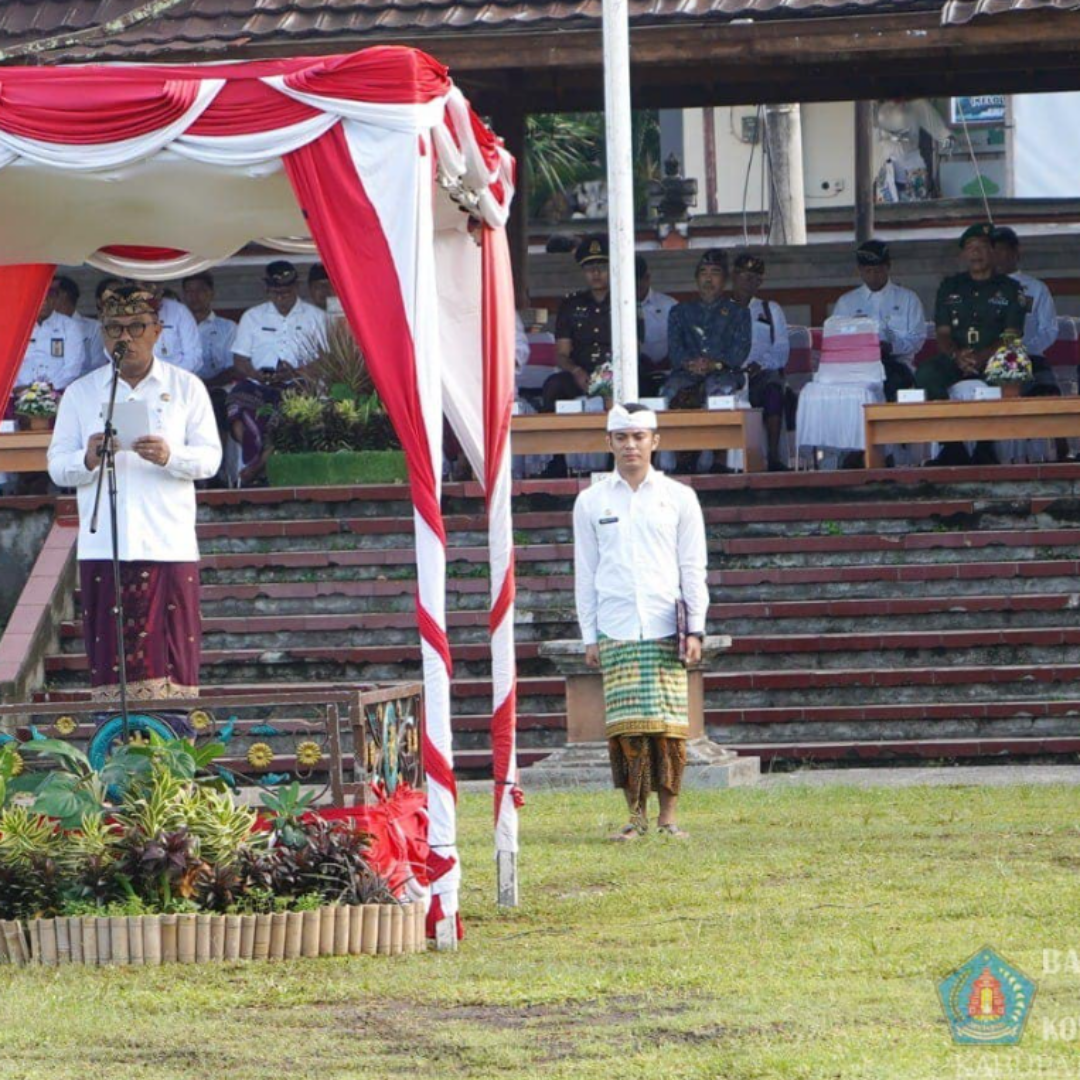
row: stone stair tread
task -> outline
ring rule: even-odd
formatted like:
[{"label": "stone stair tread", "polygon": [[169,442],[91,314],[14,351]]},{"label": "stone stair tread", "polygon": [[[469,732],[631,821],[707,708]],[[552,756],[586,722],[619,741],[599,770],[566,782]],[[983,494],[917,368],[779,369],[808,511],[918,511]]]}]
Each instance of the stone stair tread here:
[{"label": "stone stair tread", "polygon": [[756,635],[734,637],[730,651],[737,654],[864,651],[907,649],[937,649],[991,647],[1000,645],[1033,646],[1051,646],[1080,644],[1080,625],[1055,627],[1033,627],[1013,628],[901,631],[864,631],[841,633]]},{"label": "stone stair tread", "polygon": [[805,761],[824,760],[862,760],[912,758],[936,759],[1075,754],[1080,750],[1080,737],[1048,736],[1012,736],[999,738],[890,740],[826,742],[741,743],[733,747],[740,756],[759,756],[765,761],[780,759]]},{"label": "stone stair tread", "polygon": [[1080,664],[1048,664],[1044,665],[976,665],[941,667],[861,668],[822,668],[720,672],[705,672],[704,683],[706,691],[802,689],[806,690],[852,686],[884,688],[911,685],[943,685],[1031,682],[1036,683],[1074,682],[1080,679]]},{"label": "stone stair tread", "polygon": [[[728,505],[702,507],[706,524],[746,524],[939,519],[986,512],[1041,514],[1061,500],[1048,497],[1037,497],[1026,500],[962,499],[929,497],[915,502],[794,503],[762,506]],[[197,527],[198,538],[265,538],[346,534],[378,534],[411,533],[415,524],[410,514],[266,519],[214,520],[199,521]],[[573,522],[570,503],[564,509],[541,511],[524,511],[514,515],[516,530],[570,528]],[[446,532],[487,530],[486,514],[444,514]]]},{"label": "stone stair tread", "polygon": [[1002,546],[1010,548],[1072,546],[1080,545],[1080,531],[1073,529],[1032,529],[1028,530],[996,530],[953,532],[910,532],[905,534],[849,535],[814,535],[810,536],[730,538],[712,541],[710,547],[727,555],[816,553],[840,553],[852,551],[904,551],[934,549],[975,548]]},{"label": "stone stair tread", "polygon": [[705,722],[714,726],[736,724],[760,724],[831,721],[849,723],[908,720],[923,720],[930,722],[941,720],[957,721],[1013,718],[1021,716],[1036,718],[1080,715],[1080,697],[1064,699],[1044,700],[1017,699],[988,702],[947,702],[866,704],[848,706],[831,704],[822,706],[793,705],[752,708],[705,708]]},{"label": "stone stair tread", "polygon": [[788,568],[768,567],[711,571],[708,576],[710,585],[731,587],[761,584],[789,585],[796,584],[827,584],[847,582],[911,582],[968,579],[1026,577],[1075,577],[1080,575],[1080,560],[1047,560],[1034,559],[1016,560],[870,565],[850,565]]},{"label": "stone stair tread", "polygon": [[[202,665],[206,667],[241,661],[264,663],[325,660],[343,663],[392,663],[406,661],[421,662],[421,648],[417,645],[357,646],[309,646],[254,649],[211,649],[202,651]],[[45,659],[45,672],[88,670],[89,663],[85,653],[48,654]],[[454,647],[454,657],[460,661],[490,659],[490,646],[486,644],[462,644]],[[519,659],[531,659],[538,656],[539,643],[518,643],[517,654]]]},{"label": "stone stair tread", "polygon": [[[304,680],[289,682],[260,682],[228,683],[204,682],[200,687],[200,697],[215,698],[271,696],[276,693],[285,694],[300,692],[312,693],[356,690],[356,684],[339,681]],[[556,676],[520,676],[517,681],[518,696],[553,696],[563,693],[563,680]],[[454,678],[451,683],[451,698],[484,697],[490,699],[492,695],[491,679]],[[90,687],[66,687],[37,693],[34,697],[35,702],[63,703],[90,700]],[[410,683],[417,680],[399,680]]]},{"label": "stone stair tread", "polygon": [[[913,649],[938,649],[1004,646],[1059,646],[1080,644],[1080,625],[1011,628],[898,631],[868,631],[791,634],[742,635],[734,637],[729,652],[736,654],[803,653]],[[372,613],[289,616],[211,617],[203,619],[203,634],[226,633],[250,635],[308,631],[339,632],[355,629],[413,628],[417,623],[413,612]],[[487,626],[488,612],[481,610],[447,613],[448,628]],[[281,645],[266,649],[221,649],[214,652],[249,655],[264,652],[307,652],[313,647]],[[62,637],[78,640],[82,633],[81,623],[69,621],[62,624]],[[471,649],[470,656],[478,650],[474,643],[452,644],[454,651]],[[536,650],[526,650],[527,642],[519,642],[519,656],[537,655]],[[380,646],[341,646],[345,650],[376,650]],[[551,621],[567,622],[567,615]],[[321,647],[316,651],[325,652],[332,647]],[[411,647],[394,645],[395,649]]]},{"label": "stone stair tread", "polygon": [[[209,553],[202,556],[201,565],[203,570],[218,570],[243,568],[292,567],[313,568],[339,566],[415,566],[415,552],[409,548],[321,550],[288,550],[263,552]],[[573,558],[573,544],[540,544],[523,547],[517,553],[517,562],[525,562],[555,560],[568,560]],[[488,555],[486,547],[466,546],[449,546],[447,550],[447,560],[487,563]]]}]

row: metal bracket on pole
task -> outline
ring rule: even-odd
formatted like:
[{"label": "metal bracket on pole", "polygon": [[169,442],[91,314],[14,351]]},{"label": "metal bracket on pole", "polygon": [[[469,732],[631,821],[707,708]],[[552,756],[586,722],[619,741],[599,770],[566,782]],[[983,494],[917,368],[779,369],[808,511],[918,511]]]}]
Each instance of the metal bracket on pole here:
[{"label": "metal bracket on pole", "polygon": [[501,908],[515,908],[519,905],[517,870],[517,853],[508,851],[499,851],[496,856],[497,870],[498,898],[497,904]]},{"label": "metal bracket on pole", "polygon": [[444,952],[458,950],[456,916],[449,916],[438,921],[435,925],[435,946],[437,951]]},{"label": "metal bracket on pole", "polygon": [[627,0],[603,0],[603,39],[609,240],[610,248],[613,390],[616,402],[635,401],[638,396],[637,302],[635,268],[635,240],[628,6]]}]

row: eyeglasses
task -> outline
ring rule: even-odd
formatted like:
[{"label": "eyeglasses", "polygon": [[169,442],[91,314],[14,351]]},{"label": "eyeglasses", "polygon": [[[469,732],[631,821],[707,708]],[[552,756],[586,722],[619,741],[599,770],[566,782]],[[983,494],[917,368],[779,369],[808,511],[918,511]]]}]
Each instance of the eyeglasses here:
[{"label": "eyeglasses", "polygon": [[113,340],[119,340],[126,331],[132,339],[140,338],[151,323],[141,321],[128,324],[123,324],[112,322],[103,324],[102,329],[105,336]]}]

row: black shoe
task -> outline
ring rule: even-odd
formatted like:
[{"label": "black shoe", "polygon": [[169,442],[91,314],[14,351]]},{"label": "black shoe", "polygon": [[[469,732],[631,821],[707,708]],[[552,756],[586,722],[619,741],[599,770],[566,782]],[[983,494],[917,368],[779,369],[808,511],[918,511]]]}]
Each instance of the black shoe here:
[{"label": "black shoe", "polygon": [[973,465],[999,465],[1000,462],[997,456],[995,447],[992,442],[978,442],[972,455],[970,460]]},{"label": "black shoe", "polygon": [[767,465],[767,471],[772,472],[787,472],[791,470],[789,468],[784,462],[777,458],[769,458]]}]

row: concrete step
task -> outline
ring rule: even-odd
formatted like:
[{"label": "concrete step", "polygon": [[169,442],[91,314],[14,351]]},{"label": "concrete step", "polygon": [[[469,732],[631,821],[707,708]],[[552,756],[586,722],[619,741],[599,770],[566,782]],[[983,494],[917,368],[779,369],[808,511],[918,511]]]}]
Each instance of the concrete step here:
[{"label": "concrete step", "polygon": [[[880,535],[899,536],[926,529],[982,532],[1009,529],[1021,521],[1026,528],[1050,529],[1080,519],[1080,501],[1042,498],[1018,500],[986,499],[947,500],[928,499],[915,502],[819,503],[766,506],[705,506],[703,512],[709,535],[715,539],[768,537]],[[302,517],[294,519],[216,518],[199,523],[197,530],[203,554],[302,549],[316,545],[333,551],[358,547],[410,547],[413,536],[413,515],[385,516],[368,513],[354,516]],[[554,511],[519,510],[514,516],[514,532],[531,543],[563,543],[572,541],[571,505]],[[444,519],[450,546],[483,545],[488,537],[484,514],[447,514]]]},{"label": "concrete step", "polygon": [[971,665],[833,668],[795,668],[786,670],[726,671],[705,674],[706,708],[747,709],[799,706],[807,707],[860,706],[892,704],[994,702],[1006,696],[1040,701],[1080,697],[1080,664],[1033,664],[1005,665],[984,663]]},{"label": "concrete step", "polygon": [[738,709],[720,708],[707,710],[705,719],[709,737],[726,745],[795,743],[843,739],[872,741],[889,740],[917,740],[928,736],[937,738],[1080,737],[1080,699],[1057,700],[998,700],[983,702],[933,702],[906,704],[888,702],[877,704],[809,706],[797,705]]},{"label": "concrete step", "polygon": [[770,765],[801,764],[809,762],[828,762],[840,765],[870,765],[885,766],[917,761],[958,762],[1026,759],[1067,760],[1074,762],[1080,749],[1080,737],[1017,738],[888,740],[868,742],[857,741],[803,742],[791,744],[746,744],[737,748],[739,755],[757,756]]},{"label": "concrete step", "polygon": [[[421,651],[418,644],[356,647],[329,645],[311,647],[203,650],[201,679],[211,683],[215,670],[227,671],[231,678],[246,682],[312,682],[356,683],[413,680],[422,678]],[[43,665],[50,685],[71,685],[72,680],[85,680],[90,669],[87,656],[82,652],[47,656]],[[455,670],[464,675],[486,675],[490,659],[490,646],[486,644],[467,644],[454,649]],[[525,663],[538,657],[538,644],[524,643],[517,648],[518,662]]]},{"label": "concrete step", "polygon": [[[729,603],[709,606],[709,631],[749,639],[783,635],[796,628],[804,635],[873,634],[886,632],[923,633],[931,631],[1002,630],[1053,625],[1075,626],[1080,593],[959,598],[941,597],[775,603]],[[355,646],[396,643],[415,644],[417,637],[414,597],[406,594],[395,610],[349,610],[308,613],[277,613],[266,615],[216,614],[220,604],[203,602],[205,648],[285,647],[324,644],[331,633],[336,644]],[[516,615],[516,638],[524,642],[576,638],[579,634],[571,593],[567,590],[543,597],[544,605],[519,599]],[[489,596],[486,591],[467,595],[473,605],[447,613],[452,645],[487,641]],[[82,623],[74,619],[60,626],[65,653],[81,649]],[[236,605],[249,612],[254,605],[249,601]],[[302,611],[310,612],[311,600],[305,601]]]}]

